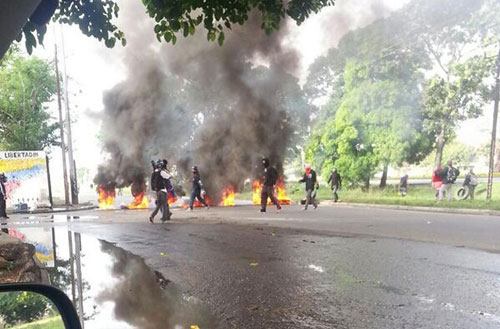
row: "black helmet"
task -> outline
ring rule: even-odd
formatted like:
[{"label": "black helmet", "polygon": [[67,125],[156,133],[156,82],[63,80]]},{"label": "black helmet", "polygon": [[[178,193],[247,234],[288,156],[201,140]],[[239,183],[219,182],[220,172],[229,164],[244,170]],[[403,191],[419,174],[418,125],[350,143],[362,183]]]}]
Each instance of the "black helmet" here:
[{"label": "black helmet", "polygon": [[270,162],[268,158],[263,158],[262,161],[263,166],[266,168],[270,165]]}]

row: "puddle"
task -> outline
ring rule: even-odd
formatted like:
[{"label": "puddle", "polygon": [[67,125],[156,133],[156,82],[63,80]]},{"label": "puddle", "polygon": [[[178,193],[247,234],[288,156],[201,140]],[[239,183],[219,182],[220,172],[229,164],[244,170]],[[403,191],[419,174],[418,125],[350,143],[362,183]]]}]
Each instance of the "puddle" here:
[{"label": "puddle", "polygon": [[69,231],[63,228],[30,228],[8,229],[10,234],[35,245],[38,259],[46,266],[52,284],[65,292],[74,303],[75,308],[83,320],[85,328],[97,328],[120,329],[124,328],[157,329],[169,328],[176,329],[189,329],[197,326],[201,329],[217,327],[215,319],[203,303],[194,297],[184,295],[177,286],[159,273],[151,270],[142,258],[127,251],[111,243]]}]

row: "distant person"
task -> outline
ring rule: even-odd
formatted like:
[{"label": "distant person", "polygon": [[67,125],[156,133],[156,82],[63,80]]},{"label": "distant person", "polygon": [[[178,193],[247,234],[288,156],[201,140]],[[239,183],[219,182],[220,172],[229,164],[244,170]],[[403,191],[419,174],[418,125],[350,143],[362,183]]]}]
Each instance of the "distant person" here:
[{"label": "distant person", "polygon": [[193,210],[195,199],[197,199],[204,205],[206,209],[209,209],[209,206],[204,198],[205,193],[199,172],[197,166],[193,166],[192,169],[192,190],[190,199],[189,210]]},{"label": "distant person", "polygon": [[312,169],[311,164],[306,164],[305,168],[305,172],[302,179],[298,181],[305,184],[306,196],[305,205],[303,209],[307,210],[309,204],[313,205],[316,210],[317,207],[317,203],[314,196],[313,197],[313,192],[315,188],[318,189],[319,185],[317,180],[317,176],[316,172]]},{"label": "distant person", "polygon": [[341,187],[342,186],[342,182],[340,174],[338,173],[336,169],[333,169],[330,176],[328,180],[328,184],[329,183],[333,194],[334,200],[334,202],[337,202],[339,198],[338,197],[338,191]]},{"label": "distant person", "polygon": [[439,196],[438,201],[442,201],[444,193],[446,192],[448,202],[452,200],[452,185],[454,184],[460,173],[460,171],[452,166],[452,162],[450,159],[447,164],[443,170],[442,169],[442,174],[443,180],[442,185],[439,191]]},{"label": "distant person", "polygon": [[153,167],[153,172],[151,176],[151,186],[152,190],[156,192],[157,200],[155,209],[149,218],[149,222],[153,223],[154,218],[161,209],[162,215],[161,221],[164,222],[170,220],[171,214],[169,210],[168,199],[168,190],[171,185],[170,180],[171,176],[167,169],[168,160],[159,160]]},{"label": "distant person", "polygon": [[0,218],[9,218],[6,213],[6,206],[7,194],[5,184],[7,181],[7,177],[4,173],[0,173]]},{"label": "distant person", "polygon": [[408,181],[409,177],[407,173],[400,178],[399,188],[401,196],[406,196],[408,192]]},{"label": "distant person", "polygon": [[436,200],[438,200],[439,194],[443,181],[443,169],[440,165],[434,169],[432,176],[432,185],[435,190],[435,196]]},{"label": "distant person", "polygon": [[470,169],[469,173],[465,176],[465,179],[463,185],[467,190],[467,195],[465,199],[469,198],[474,201],[474,193],[475,189],[478,184],[478,179],[474,172],[473,173],[473,169]]},{"label": "distant person", "polygon": [[276,206],[278,211],[281,211],[281,206],[277,198],[275,197],[274,192],[275,185],[277,182],[278,177],[278,173],[276,169],[270,165],[270,162],[268,158],[262,158],[262,164],[264,168],[264,173],[263,178],[264,180],[262,188],[261,197],[261,206],[260,213],[266,213],[267,201],[269,197]]}]

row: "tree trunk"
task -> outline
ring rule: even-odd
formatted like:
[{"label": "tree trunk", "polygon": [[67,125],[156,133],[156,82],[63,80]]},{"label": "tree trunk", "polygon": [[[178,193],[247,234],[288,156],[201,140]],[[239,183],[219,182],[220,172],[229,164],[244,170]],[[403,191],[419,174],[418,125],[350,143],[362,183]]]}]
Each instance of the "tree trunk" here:
[{"label": "tree trunk", "polygon": [[436,150],[436,154],[434,167],[436,168],[440,166],[441,166],[442,162],[443,151],[446,141],[443,135],[440,135],[437,140]]},{"label": "tree trunk", "polygon": [[386,187],[388,171],[388,163],[385,163],[383,169],[383,173],[380,181],[379,188],[382,189]]}]

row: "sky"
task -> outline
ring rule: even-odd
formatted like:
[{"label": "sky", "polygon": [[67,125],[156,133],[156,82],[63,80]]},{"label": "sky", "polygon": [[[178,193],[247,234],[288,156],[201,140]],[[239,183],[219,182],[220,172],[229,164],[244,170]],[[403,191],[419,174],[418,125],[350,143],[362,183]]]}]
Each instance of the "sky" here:
[{"label": "sky", "polygon": [[[62,37],[64,33],[64,40],[68,81],[69,99],[72,118],[73,145],[77,167],[88,171],[88,176],[91,180],[104,156],[99,139],[100,122],[97,114],[103,110],[102,96],[104,91],[108,90],[125,78],[126,68],[123,61],[126,50],[119,45],[112,49],[107,48],[98,40],[84,36],[76,26],[50,24],[44,44],[35,49],[34,55],[49,59],[54,59],[54,44],[58,44],[59,59],[62,60]],[[319,14],[313,15],[299,27],[294,26],[290,35],[284,42],[296,48],[300,54],[300,68],[297,74],[301,82],[305,81],[308,66],[318,57],[325,54],[329,48],[334,47],[347,31],[367,25],[377,18],[390,15],[392,11],[401,8],[409,0],[339,0],[336,5],[322,10]],[[459,133],[459,140],[471,144],[480,144],[488,140],[489,124],[492,111],[487,108],[484,117],[466,123]],[[53,188],[56,195],[62,195],[63,188],[62,179],[62,163],[60,149],[54,148],[51,152],[51,172],[53,177]],[[120,14],[124,16],[131,15],[146,15],[146,13],[126,12],[131,8],[122,1],[118,1],[121,5]],[[50,105],[50,110],[57,119],[57,104],[54,100]],[[80,189],[84,193],[91,193],[89,181]],[[120,18],[115,24],[127,34],[128,25],[120,25]]]}]

